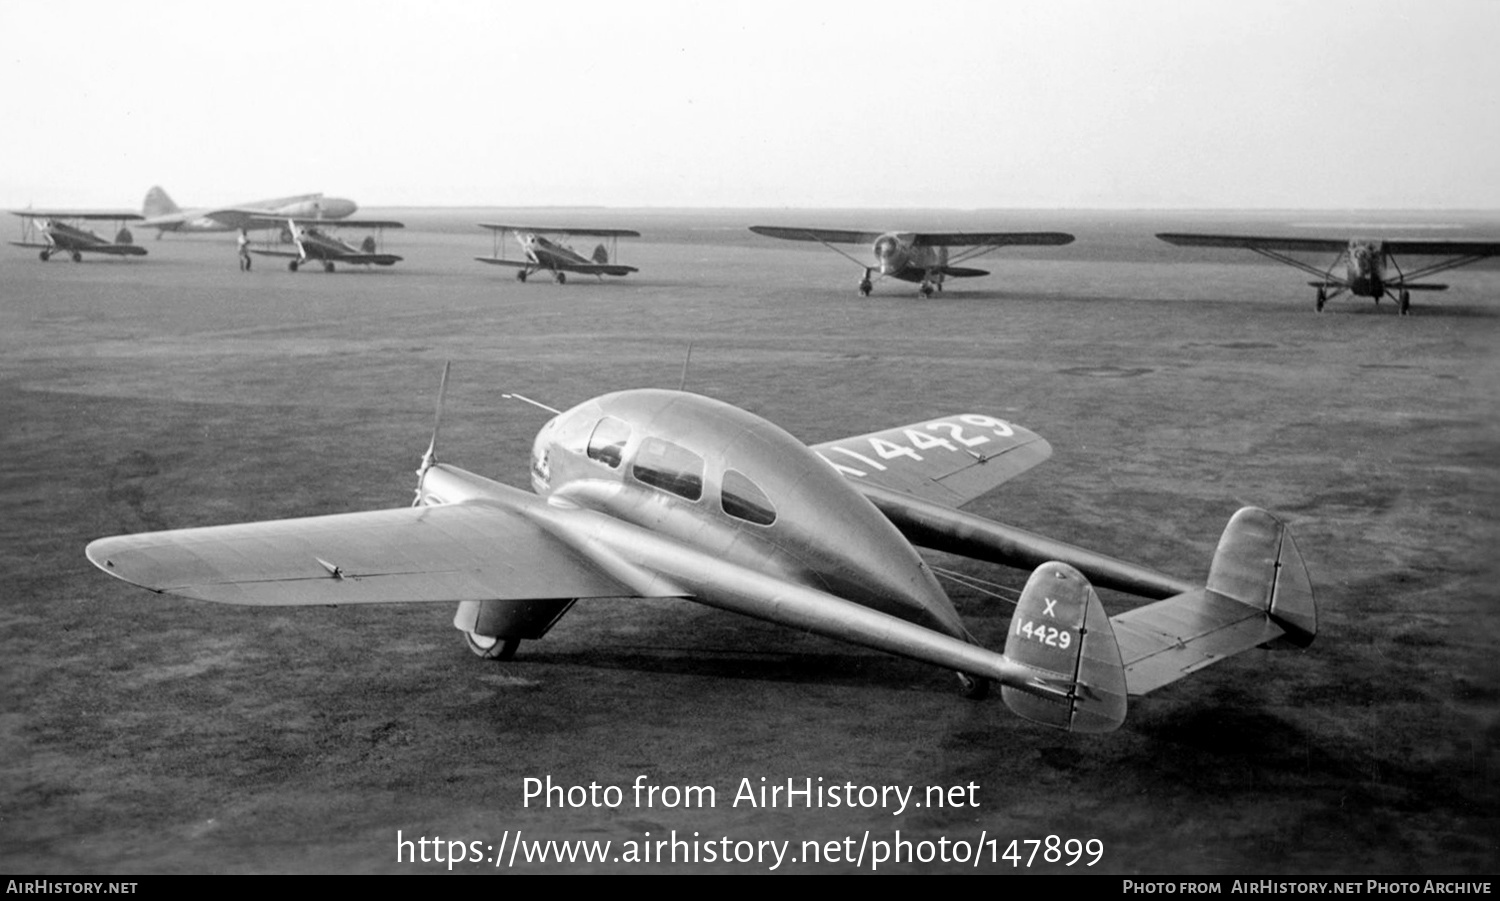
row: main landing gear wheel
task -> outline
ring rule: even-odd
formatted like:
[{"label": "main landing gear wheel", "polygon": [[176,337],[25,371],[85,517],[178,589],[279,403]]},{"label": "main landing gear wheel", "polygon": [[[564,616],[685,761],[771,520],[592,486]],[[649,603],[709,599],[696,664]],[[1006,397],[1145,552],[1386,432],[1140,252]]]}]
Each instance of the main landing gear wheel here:
[{"label": "main landing gear wheel", "polygon": [[81,252],[75,250],[71,252],[71,258],[73,262],[78,263],[82,262],[83,258]]},{"label": "main landing gear wheel", "polygon": [[566,274],[560,271],[554,274],[554,279],[557,284],[562,285],[566,283]]},{"label": "main landing gear wheel", "polygon": [[527,272],[523,269],[518,269],[516,273],[516,279],[518,282],[525,283],[527,279]]},{"label": "main landing gear wheel", "polygon": [[1399,315],[1405,316],[1410,315],[1410,292],[1404,289],[1399,292],[1398,305]]},{"label": "main landing gear wheel", "polygon": [[924,298],[931,298],[934,292],[934,286],[930,283],[924,283],[919,287],[919,294]]},{"label": "main landing gear wheel", "polygon": [[1316,312],[1323,312],[1327,299],[1325,290],[1321,287],[1316,290],[1315,306]]},{"label": "main landing gear wheel", "polygon": [[288,264],[289,271],[293,272],[297,272],[299,268],[299,261],[295,260],[291,260]]},{"label": "main landing gear wheel", "polygon": [[956,674],[960,684],[960,695],[968,699],[979,700],[988,696],[991,682],[988,678],[974,677],[966,673],[958,672]]},{"label": "main landing gear wheel", "polygon": [[45,250],[40,251],[39,257],[41,261],[46,262],[50,259],[51,251],[47,249],[43,249]]},{"label": "main landing gear wheel", "polygon": [[869,297],[872,292],[873,287],[871,282],[867,280],[863,280],[857,285],[858,292],[861,297]]},{"label": "main landing gear wheel", "polygon": [[472,632],[464,632],[465,642],[470,651],[482,659],[490,660],[507,661],[513,658],[520,644],[521,639],[503,639],[495,637],[479,635]]},{"label": "main landing gear wheel", "polygon": [[331,273],[335,271],[334,264],[330,261],[325,261],[323,264],[324,272]]}]

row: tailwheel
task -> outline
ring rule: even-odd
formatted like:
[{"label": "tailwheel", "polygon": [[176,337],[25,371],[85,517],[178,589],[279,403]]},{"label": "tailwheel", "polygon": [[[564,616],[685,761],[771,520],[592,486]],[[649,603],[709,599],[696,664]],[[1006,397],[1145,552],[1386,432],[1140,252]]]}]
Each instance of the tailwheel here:
[{"label": "tailwheel", "polygon": [[1398,305],[1399,315],[1405,316],[1410,314],[1410,292],[1404,289],[1399,292]]},{"label": "tailwheel", "polygon": [[297,272],[299,268],[299,260],[291,260],[288,264],[289,271],[293,272]]},{"label": "tailwheel", "polygon": [[965,698],[979,700],[987,697],[990,689],[991,682],[988,678],[972,676],[966,673],[958,672],[957,676],[960,684],[960,695]]},{"label": "tailwheel", "polygon": [[324,272],[331,273],[335,271],[334,263],[330,261],[324,261],[323,266]]},{"label": "tailwheel", "polygon": [[81,252],[75,250],[71,252],[71,258],[73,262],[77,263],[82,262],[83,258]]},{"label": "tailwheel", "polygon": [[1315,306],[1316,312],[1323,312],[1327,299],[1325,288],[1319,287],[1316,292]]},{"label": "tailwheel", "polygon": [[527,273],[525,269],[518,269],[516,273],[516,281],[523,283],[527,281]]},{"label": "tailwheel", "polygon": [[504,639],[492,636],[479,635],[473,632],[464,632],[465,642],[470,651],[482,659],[491,660],[507,661],[513,658],[520,644],[521,639]]},{"label": "tailwheel", "polygon": [[566,276],[564,272],[559,271],[554,273],[554,279],[557,284],[561,285],[566,283]]}]

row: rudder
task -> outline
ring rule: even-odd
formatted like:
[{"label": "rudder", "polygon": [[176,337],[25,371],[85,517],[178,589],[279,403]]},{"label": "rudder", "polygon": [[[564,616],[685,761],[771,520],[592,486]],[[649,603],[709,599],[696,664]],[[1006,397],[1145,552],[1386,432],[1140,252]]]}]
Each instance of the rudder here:
[{"label": "rudder", "polygon": [[1311,644],[1317,633],[1316,603],[1304,561],[1286,525],[1268,512],[1254,507],[1245,507],[1236,512],[1226,527],[1215,553],[1206,585],[1208,589],[1267,612],[1275,623],[1286,631],[1284,635],[1266,644],[1270,648],[1305,648]]},{"label": "rudder", "polygon": [[1065,697],[1052,692],[1034,693],[1010,686],[1002,686],[1002,697],[1009,708],[1018,715],[1040,723],[1075,732],[1107,732],[1124,722],[1126,711],[1126,681],[1120,651],[1109,620],[1093,587],[1077,570],[1067,564],[1052,561],[1037,568],[1028,581],[1014,613],[1005,649],[1007,659],[1057,676],[1056,680],[1041,679],[1066,689]]}]

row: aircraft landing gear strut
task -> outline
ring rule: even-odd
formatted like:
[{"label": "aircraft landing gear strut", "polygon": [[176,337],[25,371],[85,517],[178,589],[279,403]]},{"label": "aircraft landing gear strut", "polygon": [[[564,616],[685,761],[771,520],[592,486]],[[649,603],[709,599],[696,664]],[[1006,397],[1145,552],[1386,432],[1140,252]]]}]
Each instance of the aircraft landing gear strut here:
[{"label": "aircraft landing gear strut", "polygon": [[857,287],[858,292],[861,297],[869,297],[873,288],[870,269],[866,268],[864,274]]},{"label": "aircraft landing gear strut", "polygon": [[960,685],[960,695],[966,699],[979,700],[988,696],[991,683],[991,679],[980,677],[975,677],[963,672],[956,672]]},{"label": "aircraft landing gear strut", "polygon": [[1316,292],[1315,305],[1316,311],[1321,313],[1324,309],[1327,299],[1325,288],[1319,287]]},{"label": "aircraft landing gear strut", "polygon": [[1399,292],[1398,303],[1398,309],[1399,315],[1404,316],[1410,315],[1410,294],[1408,290],[1403,289]]}]

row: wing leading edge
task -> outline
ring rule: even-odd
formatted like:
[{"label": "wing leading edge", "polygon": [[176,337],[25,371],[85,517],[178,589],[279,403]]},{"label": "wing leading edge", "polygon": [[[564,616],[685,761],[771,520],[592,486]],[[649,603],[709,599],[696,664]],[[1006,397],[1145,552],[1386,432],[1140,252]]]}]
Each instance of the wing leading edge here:
[{"label": "wing leading edge", "polygon": [[88,558],[109,574],[150,590],[216,602],[272,606],[638,596],[523,514],[527,504],[545,502],[512,488],[514,505],[483,501],[139,534],[100,539],[87,546]]}]

